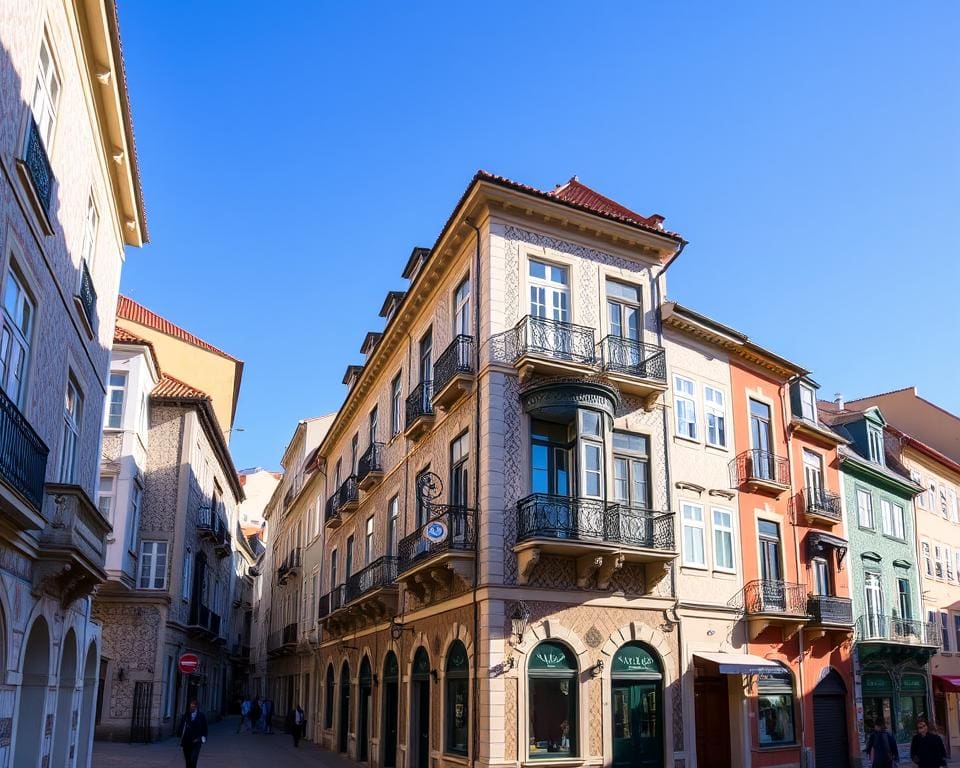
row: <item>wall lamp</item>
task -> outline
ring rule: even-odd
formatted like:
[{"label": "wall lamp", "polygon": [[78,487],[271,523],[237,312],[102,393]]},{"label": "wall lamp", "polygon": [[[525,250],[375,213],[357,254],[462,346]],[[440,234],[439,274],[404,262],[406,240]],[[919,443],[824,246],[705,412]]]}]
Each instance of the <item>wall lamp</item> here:
[{"label": "wall lamp", "polygon": [[529,621],[530,615],[528,608],[522,601],[516,603],[513,611],[510,615],[512,632],[516,638],[516,645],[522,644],[523,637]]},{"label": "wall lamp", "polygon": [[604,661],[601,659],[596,662],[596,663],[591,669],[591,673],[593,677],[598,677],[602,675],[604,668]]},{"label": "wall lamp", "polygon": [[435,684],[439,682],[439,678],[438,669],[434,668],[430,670],[430,674]]},{"label": "wall lamp", "polygon": [[395,621],[390,624],[390,636],[395,641],[399,641],[404,631],[414,632],[416,630],[412,627],[406,627],[402,624]]}]

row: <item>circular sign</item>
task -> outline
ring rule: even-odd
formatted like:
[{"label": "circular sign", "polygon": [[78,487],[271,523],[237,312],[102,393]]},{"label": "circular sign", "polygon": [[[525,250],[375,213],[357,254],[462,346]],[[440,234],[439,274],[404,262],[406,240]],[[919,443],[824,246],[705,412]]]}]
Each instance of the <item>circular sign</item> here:
[{"label": "circular sign", "polygon": [[433,543],[439,543],[447,539],[448,531],[446,524],[438,519],[429,523],[426,527],[423,534],[424,538]]},{"label": "circular sign", "polygon": [[197,655],[192,653],[184,653],[179,659],[178,665],[181,672],[186,674],[190,674],[196,671],[199,666],[199,659]]}]

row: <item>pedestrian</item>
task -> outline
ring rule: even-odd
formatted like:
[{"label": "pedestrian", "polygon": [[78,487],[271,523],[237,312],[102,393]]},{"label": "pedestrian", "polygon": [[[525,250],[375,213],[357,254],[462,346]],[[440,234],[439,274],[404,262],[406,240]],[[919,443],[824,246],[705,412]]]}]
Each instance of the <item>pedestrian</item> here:
[{"label": "pedestrian", "polygon": [[258,723],[261,718],[262,710],[259,697],[256,697],[252,702],[249,716],[251,724],[252,730],[256,731],[258,727]]},{"label": "pedestrian", "polygon": [[262,709],[263,729],[265,733],[273,734],[272,726],[273,706],[273,702],[269,697],[265,697],[262,702]]},{"label": "pedestrian", "polygon": [[299,704],[293,709],[288,711],[286,719],[287,730],[292,735],[294,746],[298,748],[300,738],[304,735],[306,720],[304,711]]},{"label": "pedestrian", "polygon": [[947,765],[946,752],[942,738],[937,734],[932,732],[928,722],[922,718],[918,718],[916,725],[918,731],[912,738],[910,750],[910,758],[921,768],[940,768]]},{"label": "pedestrian", "polygon": [[197,768],[199,755],[203,744],[205,744],[208,732],[206,716],[199,709],[197,700],[193,699],[189,705],[189,712],[183,716],[180,728],[180,744],[183,752],[186,768]]},{"label": "pedestrian", "polygon": [[895,738],[886,729],[886,723],[881,715],[874,720],[874,729],[868,738],[865,749],[870,761],[870,768],[891,768],[899,762],[899,752]]},{"label": "pedestrian", "polygon": [[239,734],[244,726],[246,726],[245,730],[250,733],[252,726],[250,718],[251,704],[250,698],[245,696],[242,701],[240,708],[241,719],[236,732]]}]

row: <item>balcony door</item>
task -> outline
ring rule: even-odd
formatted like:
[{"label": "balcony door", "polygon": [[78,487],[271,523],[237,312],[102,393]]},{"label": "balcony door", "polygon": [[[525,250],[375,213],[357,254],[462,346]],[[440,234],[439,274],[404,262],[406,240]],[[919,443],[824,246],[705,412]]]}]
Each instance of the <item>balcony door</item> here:
[{"label": "balcony door", "polygon": [[552,322],[532,322],[529,331],[531,337],[528,341],[529,346],[536,350],[552,354],[569,355],[572,351],[572,339],[570,334],[553,323],[569,323],[569,273],[568,268],[532,259],[529,262],[530,316]]},{"label": "balcony door", "polygon": [[761,479],[773,480],[773,469],[771,457],[772,436],[771,421],[771,409],[768,404],[750,399],[750,414],[751,446],[754,450],[752,476]]},{"label": "balcony door", "polygon": [[804,482],[807,495],[807,507],[818,507],[822,504],[823,484],[823,476],[822,459],[820,455],[804,448],[803,453],[804,477]]},{"label": "balcony door", "polygon": [[883,617],[884,613],[883,598],[880,575],[872,572],[866,572],[865,577],[865,599],[867,618],[867,627],[868,637],[877,638],[883,637]]},{"label": "balcony door", "polygon": [[421,338],[419,346],[419,383],[424,386],[424,391],[422,396],[424,404],[428,403],[430,395],[427,391],[427,383],[432,380],[432,328]]},{"label": "balcony door", "polygon": [[779,524],[769,521],[759,520],[758,526],[761,573],[761,597],[764,611],[784,612],[786,608],[786,596],[783,582],[782,559],[782,549]]},{"label": "balcony door", "polygon": [[642,363],[639,344],[640,338],[642,313],[639,288],[612,280],[606,280],[607,306],[610,338],[607,343],[606,353],[614,365],[635,368]]},{"label": "balcony door", "polygon": [[[531,421],[531,493],[558,497],[570,497],[572,490],[571,478],[572,448],[568,439],[568,428],[564,425],[535,420]],[[537,530],[548,530],[561,537],[568,535],[572,529],[571,506],[565,502],[538,505],[544,518],[528,522]]]}]

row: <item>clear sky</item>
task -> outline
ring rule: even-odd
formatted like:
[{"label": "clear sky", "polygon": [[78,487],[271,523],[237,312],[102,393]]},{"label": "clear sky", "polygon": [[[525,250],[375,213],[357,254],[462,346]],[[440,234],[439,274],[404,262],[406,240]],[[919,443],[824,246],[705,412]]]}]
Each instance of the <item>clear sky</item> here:
[{"label": "clear sky", "polygon": [[959,151],[960,3],[950,2],[567,3],[155,2],[120,0],[120,18],[151,244],[128,254],[121,287],[127,294],[246,362],[232,449],[238,466],[276,467],[298,419],[336,410],[344,398],[344,367],[363,360],[359,350],[365,332],[383,327],[377,314],[387,290],[405,288],[400,273],[413,245],[430,246],[475,170],[481,168],[548,190],[576,173],[582,182],[642,213],[658,212],[691,243],[669,274],[668,296],[726,323],[812,370],[827,397],[840,390],[847,398],[916,384],[923,396],[960,413]]}]

